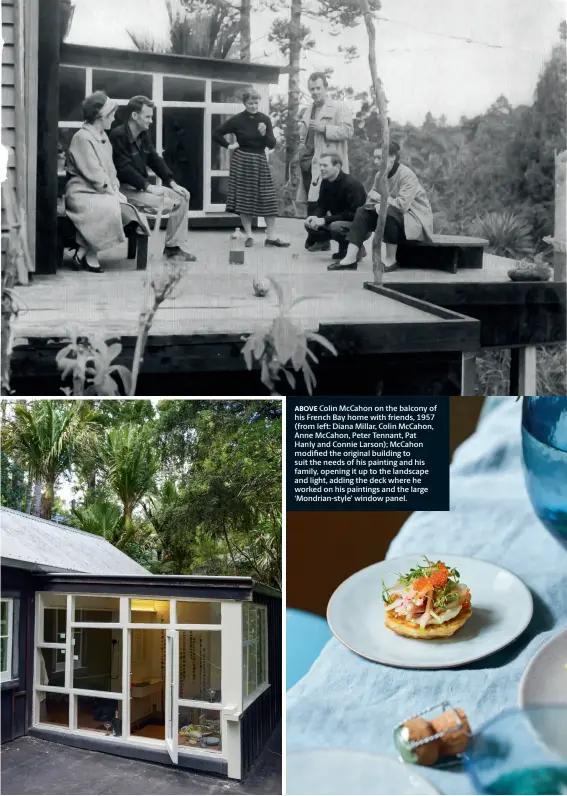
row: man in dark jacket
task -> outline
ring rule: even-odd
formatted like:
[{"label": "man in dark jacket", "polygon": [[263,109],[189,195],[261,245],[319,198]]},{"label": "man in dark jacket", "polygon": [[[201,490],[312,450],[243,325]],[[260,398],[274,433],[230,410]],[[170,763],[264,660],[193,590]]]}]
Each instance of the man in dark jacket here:
[{"label": "man in dark jacket", "polygon": [[[149,98],[140,95],[132,98],[126,107],[127,119],[125,123],[114,128],[109,136],[113,149],[113,159],[121,185],[121,191],[131,204],[142,209],[147,208],[156,210],[163,206],[163,212],[170,213],[166,232],[164,254],[165,258],[190,262],[195,261],[196,257],[184,250],[188,236],[188,215],[190,195],[186,189],[175,182],[173,173],[155,149],[150,136],[149,129],[153,120],[154,104]],[[153,185],[149,180],[148,166],[161,179],[162,186]]]},{"label": "man in dark jacket", "polygon": [[333,255],[333,260],[341,260],[345,255],[348,243],[346,238],[357,209],[365,203],[366,192],[362,184],[352,176],[342,171],[342,159],[337,152],[326,152],[321,155],[319,163],[322,180],[318,200],[313,214],[306,219],[305,225],[308,235],[305,244],[307,250],[313,252],[325,250],[324,245],[332,239],[339,243],[339,251]]}]

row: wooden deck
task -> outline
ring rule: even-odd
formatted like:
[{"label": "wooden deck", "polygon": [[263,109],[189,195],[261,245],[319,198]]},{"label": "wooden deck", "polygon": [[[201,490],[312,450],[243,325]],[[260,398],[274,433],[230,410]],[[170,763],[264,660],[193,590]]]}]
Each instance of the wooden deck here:
[{"label": "wooden deck", "polygon": [[[289,298],[308,297],[293,308],[291,315],[303,328],[321,332],[336,345],[340,357],[324,354],[316,373],[322,377],[321,394],[330,394],[356,379],[371,371],[384,386],[352,384],[353,394],[371,394],[376,389],[392,390],[383,394],[474,394],[474,355],[483,347],[506,347],[518,352],[535,345],[565,341],[565,283],[512,283],[506,275],[514,261],[485,254],[483,268],[460,269],[456,274],[424,268],[404,269],[387,275],[378,291],[367,289],[372,275],[370,254],[355,272],[327,272],[332,253],[307,253],[302,221],[282,218],[277,231],[291,241],[290,249],[264,248],[262,231],[255,232],[256,246],[247,250],[244,266],[228,265],[229,232],[190,230],[190,247],[199,261],[182,266],[186,271],[173,297],[160,307],[152,327],[142,373],[147,379],[140,394],[153,394],[153,377],[160,374],[160,394],[177,394],[184,377],[195,395],[198,389],[194,376],[206,374],[212,387],[201,394],[249,394],[241,351],[244,336],[260,327],[267,328],[278,311],[276,292],[272,288],[265,298],[254,297],[252,282],[256,276],[275,278]],[[164,233],[151,243],[148,271],[136,271],[134,261],[126,260],[126,246],[101,257],[107,271],[100,275],[63,268],[54,276],[37,276],[31,285],[17,289],[25,308],[16,322],[11,376],[21,394],[46,394],[60,383],[54,363],[55,352],[70,334],[120,339],[123,346],[122,363],[130,365],[140,312],[150,302],[150,282],[166,268],[160,256]],[[252,394],[257,394],[258,375],[254,375]]]},{"label": "wooden deck", "polygon": [[[190,231],[190,244],[199,261],[185,265],[186,273],[179,284],[174,297],[161,306],[152,328],[152,335],[183,336],[194,334],[246,333],[261,325],[267,325],[277,312],[277,299],[273,289],[264,299],[253,296],[252,281],[255,275],[271,276],[279,282],[289,297],[309,296],[314,298],[302,302],[291,312],[304,326],[316,330],[320,324],[396,322],[426,323],[431,317],[425,312],[363,290],[363,282],[372,279],[370,254],[355,272],[327,273],[326,266],[331,260],[329,253],[312,254],[305,251],[302,222],[285,218],[278,229],[292,241],[289,249],[266,249],[263,245],[263,233],[256,233],[257,246],[246,251],[246,263],[242,266],[228,265],[228,234],[224,232]],[[38,276],[30,286],[17,289],[25,307],[14,327],[18,343],[28,337],[61,338],[74,331],[82,335],[103,332],[109,336],[128,336],[136,334],[139,312],[149,300],[149,282],[164,270],[163,260],[151,258],[146,272],[135,271],[135,262],[126,260],[125,246],[100,257],[107,270],[101,275],[73,271],[65,266],[54,276]],[[419,269],[384,275],[384,285],[427,281],[437,283],[508,282],[506,274],[511,261],[487,255],[483,270],[461,271],[455,275],[439,271]]]}]

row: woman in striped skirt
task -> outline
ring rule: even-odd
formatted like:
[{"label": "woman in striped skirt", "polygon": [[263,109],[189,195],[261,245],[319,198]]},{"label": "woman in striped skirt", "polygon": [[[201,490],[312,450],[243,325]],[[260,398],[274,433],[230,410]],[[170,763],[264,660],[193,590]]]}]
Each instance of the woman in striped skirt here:
[{"label": "woman in striped skirt", "polygon": [[[274,149],[276,143],[270,118],[258,110],[260,97],[256,91],[250,88],[243,93],[244,111],[227,120],[214,131],[213,140],[221,146],[232,151],[230,169],[226,210],[240,215],[246,236],[246,247],[252,247],[254,242],[252,235],[252,219],[256,216],[265,217],[267,232],[264,246],[285,247],[290,245],[275,236],[275,224],[277,212],[276,192],[265,153],[266,148]],[[229,145],[225,137],[228,133],[234,135],[237,140]]]}]

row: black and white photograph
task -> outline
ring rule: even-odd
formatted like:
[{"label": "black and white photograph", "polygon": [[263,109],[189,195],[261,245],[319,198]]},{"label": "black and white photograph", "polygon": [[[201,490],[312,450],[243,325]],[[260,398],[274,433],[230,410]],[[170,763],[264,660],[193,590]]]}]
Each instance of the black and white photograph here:
[{"label": "black and white photograph", "polygon": [[120,0],[3,0],[2,138],[7,169],[3,189],[2,389],[5,395],[179,395],[556,395],[565,392],[565,329],[566,17],[563,0],[471,3],[460,0]]}]

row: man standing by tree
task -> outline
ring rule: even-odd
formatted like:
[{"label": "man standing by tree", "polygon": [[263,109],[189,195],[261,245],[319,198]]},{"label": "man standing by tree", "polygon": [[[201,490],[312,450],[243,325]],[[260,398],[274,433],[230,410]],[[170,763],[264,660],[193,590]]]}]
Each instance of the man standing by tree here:
[{"label": "man standing by tree", "polygon": [[[328,98],[328,83],[326,75],[320,72],[316,72],[310,75],[308,82],[308,89],[313,101],[305,110],[299,122],[300,143],[299,158],[302,179],[298,190],[297,201],[307,202],[307,215],[312,216],[319,197],[321,178],[319,162],[321,155],[331,147],[341,158],[343,171],[348,173],[348,141],[354,133],[352,114],[343,101],[335,101]],[[329,241],[313,243],[308,237],[305,245],[312,251],[326,251],[330,249]]]},{"label": "man standing by tree", "polygon": [[[156,151],[152,142],[149,131],[153,119],[154,103],[145,96],[134,96],[126,107],[127,121],[113,129],[109,136],[112,145],[114,162],[121,185],[120,189],[132,205],[143,208],[147,207],[159,209],[162,205],[164,211],[170,213],[165,240],[164,256],[169,259],[191,262],[196,260],[195,255],[187,253],[182,247],[186,244],[188,235],[189,192],[174,181],[172,172]],[[162,181],[163,186],[157,186],[150,183],[148,175],[148,165]]]}]

